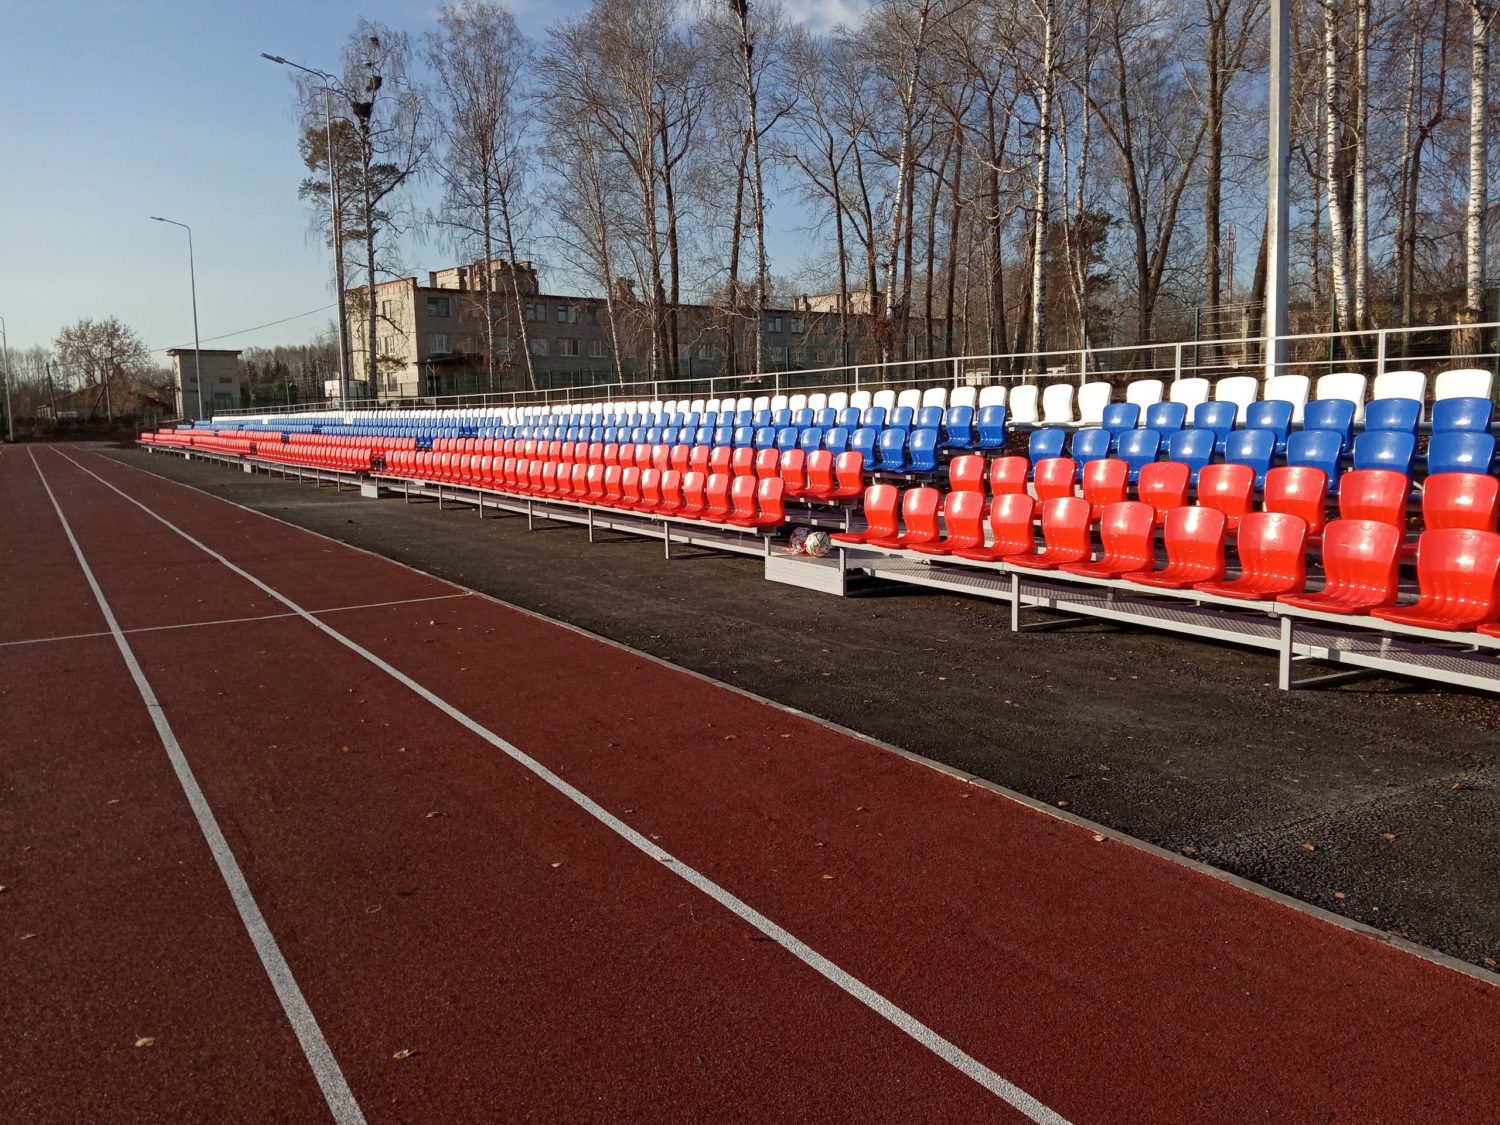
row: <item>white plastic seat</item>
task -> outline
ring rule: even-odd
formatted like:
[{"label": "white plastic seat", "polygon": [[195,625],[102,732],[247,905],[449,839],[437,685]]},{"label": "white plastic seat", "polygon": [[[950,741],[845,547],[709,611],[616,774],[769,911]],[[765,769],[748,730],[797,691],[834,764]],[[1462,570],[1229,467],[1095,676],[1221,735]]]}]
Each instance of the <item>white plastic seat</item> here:
[{"label": "white plastic seat", "polygon": [[1320,399],[1340,398],[1355,404],[1354,424],[1362,424],[1364,419],[1367,382],[1366,376],[1358,372],[1334,372],[1322,376],[1317,380],[1315,398]]},{"label": "white plastic seat", "polygon": [[762,395],[754,398],[751,408],[752,411],[757,412],[771,409],[771,397]]},{"label": "white plastic seat", "polygon": [[1196,406],[1208,400],[1211,389],[1210,380],[1200,377],[1189,377],[1174,381],[1169,388],[1168,401],[1181,403],[1186,406],[1190,418]]},{"label": "white plastic seat", "polygon": [[922,392],[920,406],[924,408],[934,406],[945,410],[949,402],[948,389],[942,386],[928,388]]},{"label": "white plastic seat", "polygon": [[808,402],[809,396],[805,394],[800,393],[789,396],[788,407],[793,413],[808,408]]},{"label": "white plastic seat", "polygon": [[1307,376],[1298,374],[1284,374],[1270,377],[1266,379],[1261,395],[1262,400],[1277,400],[1290,402],[1293,407],[1292,421],[1295,426],[1302,423],[1304,410],[1311,388],[1311,382]]},{"label": "white plastic seat", "polygon": [[1007,387],[1003,384],[993,384],[979,388],[977,403],[979,409],[993,405],[1005,405],[1007,400]]},{"label": "white plastic seat", "polygon": [[1161,379],[1140,379],[1129,382],[1126,386],[1125,402],[1139,406],[1143,411],[1146,407],[1161,402],[1165,391],[1165,385]]},{"label": "white plastic seat", "polygon": [[778,394],[771,397],[769,407],[773,412],[785,409],[789,409],[789,397],[784,394]]},{"label": "white plastic seat", "polygon": [[1256,400],[1259,390],[1259,381],[1257,377],[1249,375],[1223,377],[1218,380],[1214,388],[1215,401],[1234,402],[1237,408],[1236,424],[1243,424],[1248,405]]},{"label": "white plastic seat", "polygon": [[707,411],[707,407],[706,400],[702,399],[690,400],[688,412],[701,414]]},{"label": "white plastic seat", "polygon": [[830,403],[830,396],[826,393],[820,392],[809,395],[807,403],[807,408],[816,412],[828,408]]},{"label": "white plastic seat", "polygon": [[978,388],[971,386],[962,386],[954,389],[949,397],[949,407],[965,406],[972,409],[977,407],[978,393]]},{"label": "white plastic seat", "polygon": [[905,388],[898,393],[895,400],[895,407],[910,407],[914,412],[922,406],[922,391],[917,388]]},{"label": "white plastic seat", "polygon": [[1039,388],[1028,383],[1012,387],[1009,392],[1009,420],[1013,423],[1023,425],[1036,425],[1039,421],[1038,406]]},{"label": "white plastic seat", "polygon": [[874,393],[871,403],[872,406],[884,408],[888,414],[894,411],[896,404],[896,392],[887,388]]},{"label": "white plastic seat", "polygon": [[1102,424],[1104,410],[1111,400],[1113,388],[1110,383],[1099,381],[1091,381],[1078,388],[1077,401],[1080,424],[1084,426],[1098,426]]},{"label": "white plastic seat", "polygon": [[1406,398],[1425,403],[1427,384],[1425,372],[1414,370],[1384,371],[1376,376],[1372,390],[1372,399],[1393,398]]},{"label": "white plastic seat", "polygon": [[1488,398],[1492,397],[1493,378],[1492,373],[1485,369],[1470,368],[1449,370],[1439,373],[1435,380],[1435,400],[1459,397],[1473,397]]},{"label": "white plastic seat", "polygon": [[827,407],[839,411],[850,407],[850,393],[841,391],[829,394],[827,402]]},{"label": "white plastic seat", "polygon": [[748,396],[743,396],[735,400],[734,407],[735,412],[748,411],[754,409],[754,399]]},{"label": "white plastic seat", "polygon": [[849,394],[848,403],[849,407],[863,411],[869,408],[872,404],[872,393],[868,391],[854,391]]},{"label": "white plastic seat", "polygon": [[1055,383],[1046,387],[1042,393],[1042,423],[1048,425],[1070,425],[1074,420],[1073,414],[1074,388],[1071,383]]}]

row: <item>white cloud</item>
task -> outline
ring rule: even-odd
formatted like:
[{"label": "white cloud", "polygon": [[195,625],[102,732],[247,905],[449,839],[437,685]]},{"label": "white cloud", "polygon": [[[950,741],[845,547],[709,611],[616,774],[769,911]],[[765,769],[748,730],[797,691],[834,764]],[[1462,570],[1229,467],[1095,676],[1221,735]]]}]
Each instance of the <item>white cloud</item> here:
[{"label": "white cloud", "polygon": [[860,26],[872,5],[870,0],[783,0],[784,11],[790,21],[804,25],[817,32],[824,32],[840,24],[853,28]]}]

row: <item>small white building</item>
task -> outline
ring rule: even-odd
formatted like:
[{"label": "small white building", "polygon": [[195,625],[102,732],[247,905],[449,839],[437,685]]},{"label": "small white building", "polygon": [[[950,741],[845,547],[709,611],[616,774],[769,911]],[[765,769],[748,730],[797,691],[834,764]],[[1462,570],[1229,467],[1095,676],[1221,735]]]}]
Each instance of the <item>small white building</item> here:
[{"label": "small white building", "polygon": [[[244,383],[239,360],[240,350],[202,349],[169,349],[168,354],[173,363],[177,413],[179,417],[197,420],[212,417],[216,411],[234,409],[242,405]],[[202,380],[201,397],[198,380],[200,372]]]}]

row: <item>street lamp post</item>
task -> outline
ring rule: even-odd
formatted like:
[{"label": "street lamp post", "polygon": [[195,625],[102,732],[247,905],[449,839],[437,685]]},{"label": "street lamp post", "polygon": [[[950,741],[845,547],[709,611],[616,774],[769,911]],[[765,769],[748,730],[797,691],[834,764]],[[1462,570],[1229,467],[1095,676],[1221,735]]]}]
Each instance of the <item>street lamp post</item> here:
[{"label": "street lamp post", "polygon": [[191,228],[187,224],[157,216],[150,216],[154,220],[178,226],[187,231],[189,251],[190,273],[190,283],[195,347],[194,351],[197,407],[197,419],[204,419],[203,402],[203,387],[201,373],[201,349],[199,343],[199,332],[196,299],[195,269]]},{"label": "street lamp post", "polygon": [[329,191],[336,295],[340,385],[340,403],[347,405],[351,393],[348,359],[345,280],[342,239],[342,210],[336,166],[332,130],[332,92],[335,79],[326,72],[298,64],[281,56],[262,52],[261,57],[281,65],[286,65],[320,79],[324,93],[326,158],[328,163]]},{"label": "street lamp post", "polygon": [[0,315],[0,357],[4,363],[4,385],[8,440],[14,444],[14,422],[11,395],[11,377],[10,358],[8,348],[8,339],[4,317]]}]

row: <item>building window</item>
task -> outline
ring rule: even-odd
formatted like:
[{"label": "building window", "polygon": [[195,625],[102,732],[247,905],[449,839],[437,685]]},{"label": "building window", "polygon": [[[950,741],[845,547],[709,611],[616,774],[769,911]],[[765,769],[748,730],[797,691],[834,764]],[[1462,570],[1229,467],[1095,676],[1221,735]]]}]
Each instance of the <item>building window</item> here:
[{"label": "building window", "polygon": [[399,378],[397,374],[393,372],[386,375],[386,390],[395,391],[399,390]]},{"label": "building window", "polygon": [[578,310],[576,306],[568,305],[559,305],[557,308],[557,322],[570,324],[577,323],[578,319]]},{"label": "building window", "polygon": [[546,307],[545,303],[535,302],[527,302],[524,307],[524,313],[526,321],[538,322],[546,320]]},{"label": "building window", "polygon": [[380,307],[381,316],[388,320],[392,319],[393,302],[389,300],[382,300]]},{"label": "building window", "polygon": [[794,334],[801,334],[806,332],[806,323],[803,317],[790,318],[789,325],[789,331]]},{"label": "building window", "polygon": [[783,332],[783,320],[782,316],[776,315],[766,317],[767,332],[772,333],[779,333]]},{"label": "building window", "polygon": [[579,355],[579,341],[575,338],[562,338],[558,340],[558,355],[562,356],[575,357]]},{"label": "building window", "polygon": [[452,349],[449,336],[445,334],[434,334],[431,339],[431,349],[430,354],[435,355],[444,355],[451,354]]},{"label": "building window", "polygon": [[394,353],[397,349],[397,337],[393,335],[381,336],[380,345],[380,351],[389,354]]},{"label": "building window", "polygon": [[589,353],[592,358],[601,358],[605,356],[605,342],[601,339],[595,339],[590,341],[590,346]]},{"label": "building window", "polygon": [[532,338],[530,341],[530,350],[533,356],[544,357],[548,355],[548,340],[541,338]]},{"label": "building window", "polygon": [[584,310],[584,322],[589,325],[596,326],[600,323],[599,318],[599,310],[597,306],[590,306]]},{"label": "building window", "polygon": [[233,377],[229,376],[222,376],[218,378],[218,383],[223,384],[232,385],[234,381]]},{"label": "building window", "polygon": [[428,296],[427,301],[427,312],[429,316],[445,318],[451,316],[451,299],[447,297]]}]

